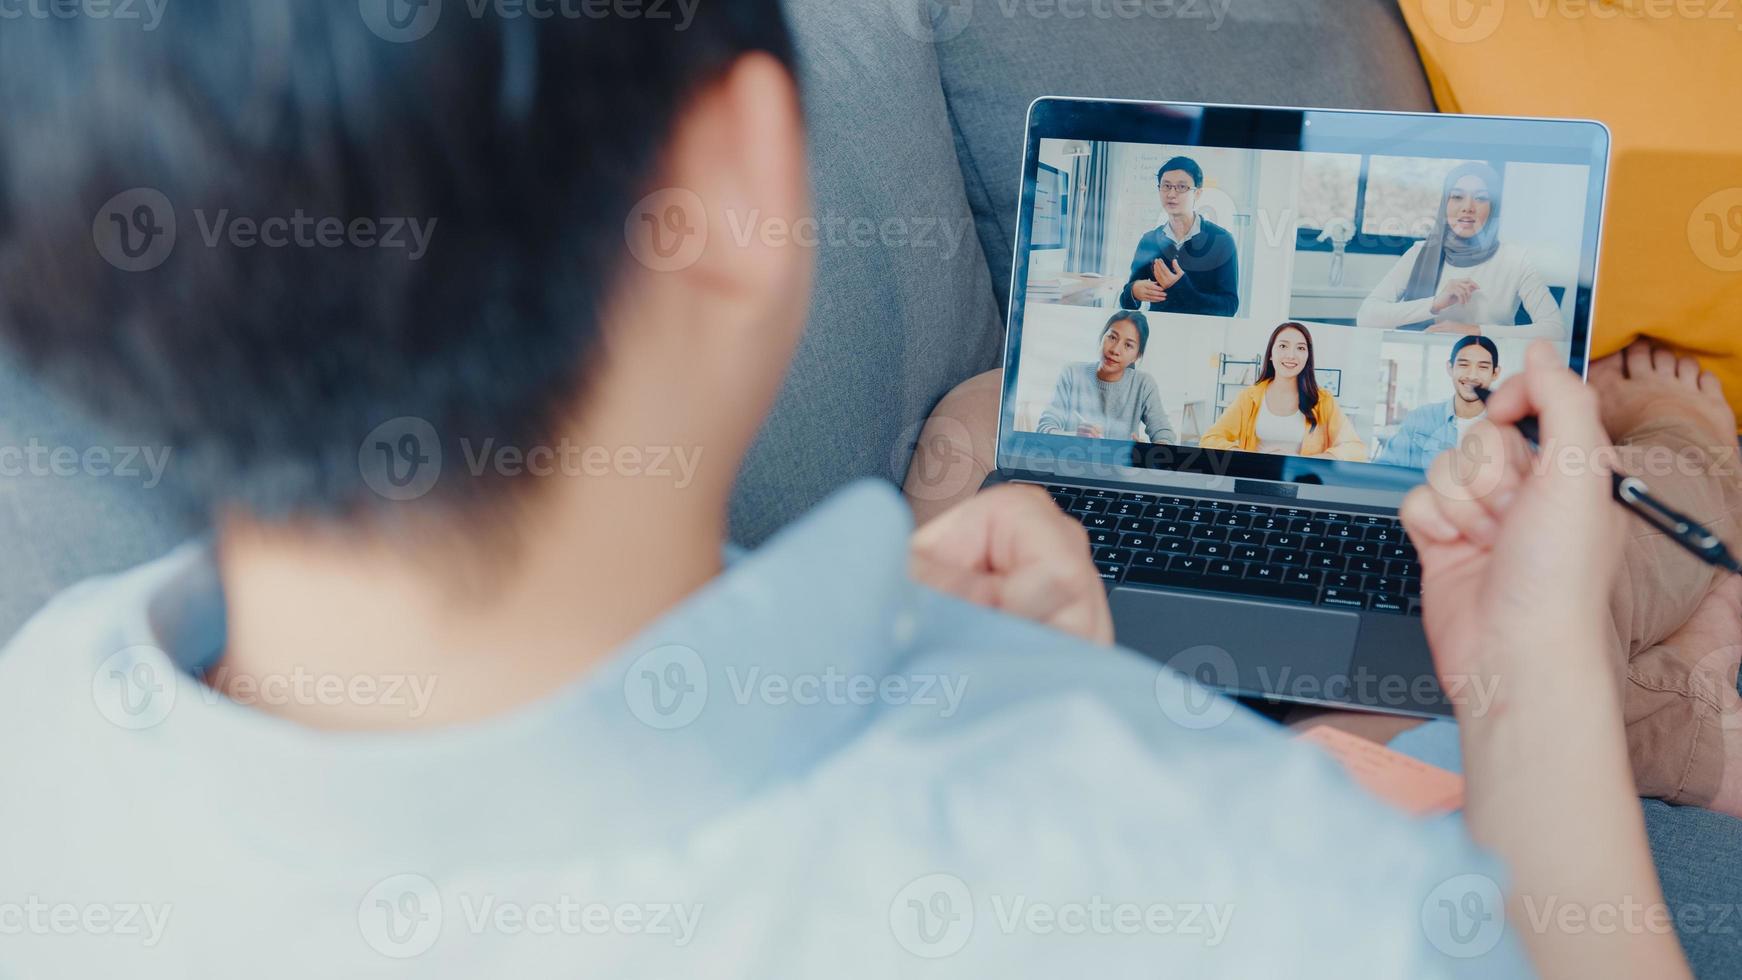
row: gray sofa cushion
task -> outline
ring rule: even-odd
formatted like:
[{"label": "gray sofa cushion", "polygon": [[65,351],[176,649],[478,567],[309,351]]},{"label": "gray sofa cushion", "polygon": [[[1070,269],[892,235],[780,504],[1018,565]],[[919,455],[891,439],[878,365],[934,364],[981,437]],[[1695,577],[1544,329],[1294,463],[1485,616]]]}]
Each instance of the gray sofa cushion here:
[{"label": "gray sofa cushion", "polygon": [[885,0],[792,0],[787,5],[801,56],[818,218],[826,224],[808,330],[778,405],[742,474],[732,510],[734,540],[753,545],[846,482],[866,476],[901,482],[920,426],[936,402],[956,383],[998,361],[1002,324],[962,181],[933,47],[904,30]]},{"label": "gray sofa cushion", "polygon": [[[1029,102],[1045,95],[1430,111],[1435,107],[1413,42],[1394,0],[949,0],[958,12],[940,22],[936,37],[943,83],[967,176],[967,189],[1002,311],[1007,305],[1024,122]],[[1135,16],[1095,16],[1095,11],[1135,11]],[[896,2],[945,4],[943,0],[891,0]],[[1065,11],[1085,11],[1091,15],[1066,18]]]},{"label": "gray sofa cushion", "polygon": [[137,446],[133,441],[104,436],[97,427],[84,423],[54,397],[20,374],[9,355],[0,351],[0,541],[5,543],[6,560],[0,567],[0,644],[11,635],[56,592],[89,576],[117,571],[157,556],[194,531],[186,510],[165,486],[154,482],[144,454],[132,455],[133,448],[150,449],[153,460],[165,461],[166,448]]}]

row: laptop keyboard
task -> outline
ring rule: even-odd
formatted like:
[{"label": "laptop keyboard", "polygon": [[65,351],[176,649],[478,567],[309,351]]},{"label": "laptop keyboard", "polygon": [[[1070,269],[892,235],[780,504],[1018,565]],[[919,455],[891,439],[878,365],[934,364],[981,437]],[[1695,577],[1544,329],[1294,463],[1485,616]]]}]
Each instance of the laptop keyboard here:
[{"label": "laptop keyboard", "polygon": [[1104,579],[1124,585],[1222,593],[1328,607],[1420,616],[1421,572],[1417,554],[1395,516],[1333,511],[1235,501],[1046,484],[1055,501],[1088,530],[1095,561]]}]

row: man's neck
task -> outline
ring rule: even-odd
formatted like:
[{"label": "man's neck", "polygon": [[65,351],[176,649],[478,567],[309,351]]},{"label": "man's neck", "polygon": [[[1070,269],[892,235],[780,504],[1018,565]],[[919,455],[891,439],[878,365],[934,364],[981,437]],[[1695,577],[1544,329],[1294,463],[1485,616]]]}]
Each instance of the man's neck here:
[{"label": "man's neck", "polygon": [[1468,400],[1459,395],[1455,395],[1452,401],[1453,408],[1455,416],[1460,419],[1469,420],[1481,417],[1485,412],[1485,404],[1479,400]]},{"label": "man's neck", "polygon": [[1186,241],[1195,223],[1196,213],[1188,213],[1184,215],[1171,215],[1169,221],[1175,240],[1182,243]]},{"label": "man's neck", "polygon": [[[220,565],[228,612],[228,649],[208,682],[241,701],[248,684],[293,689],[284,678],[304,678],[371,695],[293,697],[296,703],[251,702],[275,714],[318,728],[376,730],[459,724],[495,715],[536,700],[577,679],[720,572],[729,481],[710,472],[690,486],[648,476],[551,476],[496,526],[472,532],[436,526],[409,540],[364,539],[338,532],[231,523],[220,532]],[[430,691],[427,703],[407,703],[406,691]]]}]

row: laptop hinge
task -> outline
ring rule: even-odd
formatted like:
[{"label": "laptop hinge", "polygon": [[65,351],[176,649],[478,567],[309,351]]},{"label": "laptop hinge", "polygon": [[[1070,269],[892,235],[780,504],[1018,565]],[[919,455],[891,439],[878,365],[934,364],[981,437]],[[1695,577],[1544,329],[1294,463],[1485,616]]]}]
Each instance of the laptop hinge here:
[{"label": "laptop hinge", "polygon": [[1299,489],[1298,485],[1263,481],[1252,481],[1235,479],[1235,493],[1291,499],[1298,499]]}]

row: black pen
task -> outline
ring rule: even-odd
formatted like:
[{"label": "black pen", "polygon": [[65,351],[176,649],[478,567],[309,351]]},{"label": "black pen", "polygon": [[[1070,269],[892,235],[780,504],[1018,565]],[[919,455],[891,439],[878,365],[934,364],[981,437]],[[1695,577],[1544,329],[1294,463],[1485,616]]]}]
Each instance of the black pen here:
[{"label": "black pen", "polygon": [[[1742,575],[1742,566],[1720,538],[1691,517],[1680,512],[1652,496],[1648,486],[1639,478],[1612,471],[1614,499],[1637,517],[1663,532],[1683,548],[1706,563]],[[1534,450],[1540,450],[1540,427],[1537,418],[1531,416],[1517,421],[1516,427]],[[1486,405],[1492,393],[1490,389],[1477,385],[1474,389],[1479,399]]]}]

